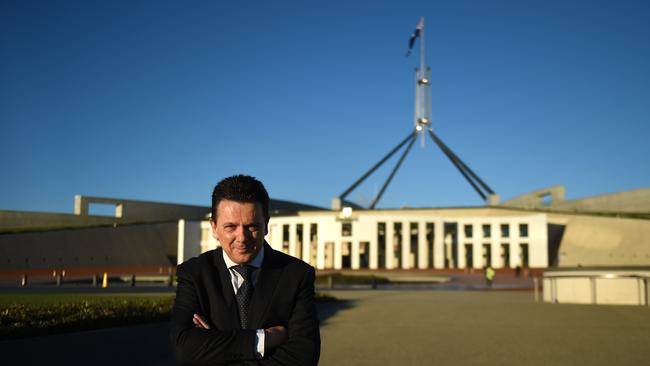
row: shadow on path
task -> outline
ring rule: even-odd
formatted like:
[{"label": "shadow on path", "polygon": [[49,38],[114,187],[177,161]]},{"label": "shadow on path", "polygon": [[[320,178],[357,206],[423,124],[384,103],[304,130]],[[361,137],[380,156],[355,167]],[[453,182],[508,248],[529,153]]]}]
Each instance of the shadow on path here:
[{"label": "shadow on path", "polygon": [[142,366],[147,365],[175,365],[169,339],[169,324],[165,322],[133,326],[63,334],[6,341],[0,342],[0,352],[3,356],[3,363],[9,365],[91,365],[95,366],[136,365]]},{"label": "shadow on path", "polygon": [[333,300],[329,301],[323,301],[316,304],[317,311],[321,326],[326,325],[327,320],[338,312],[347,309],[352,308],[355,304],[355,300]]},{"label": "shadow on path", "polygon": [[[87,365],[98,366],[133,365],[144,366],[149,365],[170,366],[175,364],[169,336],[170,327],[168,322],[163,322],[124,327],[103,329],[5,341],[0,341],[0,353],[4,364],[11,365]],[[332,300],[317,303],[318,315],[322,325],[338,311],[352,307],[353,301]]]}]

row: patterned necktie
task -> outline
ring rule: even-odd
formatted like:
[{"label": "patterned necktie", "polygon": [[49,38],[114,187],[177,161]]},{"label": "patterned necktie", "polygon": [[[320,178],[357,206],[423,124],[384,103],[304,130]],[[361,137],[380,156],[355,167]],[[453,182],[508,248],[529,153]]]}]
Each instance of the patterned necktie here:
[{"label": "patterned necktie", "polygon": [[232,268],[239,273],[243,277],[244,281],[239,288],[236,294],[236,298],[238,303],[240,319],[240,324],[242,329],[248,329],[249,323],[249,314],[250,302],[253,290],[251,275],[254,268],[247,265],[238,265]]}]

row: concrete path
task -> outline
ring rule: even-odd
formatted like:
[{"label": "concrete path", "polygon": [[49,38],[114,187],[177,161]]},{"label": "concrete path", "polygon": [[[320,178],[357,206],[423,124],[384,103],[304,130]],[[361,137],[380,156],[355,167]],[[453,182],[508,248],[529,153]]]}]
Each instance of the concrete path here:
[{"label": "concrete path", "polygon": [[347,305],[322,324],[321,366],[348,365],[492,365],[590,365],[650,365],[650,309],[646,307],[541,304],[533,302],[533,293],[494,291],[455,292],[439,291],[332,291],[333,296],[347,301]]},{"label": "concrete path", "polygon": [[[438,366],[489,365],[576,365],[581,366],[646,365],[650,359],[650,307],[539,304],[533,302],[533,293],[527,292],[482,291],[361,291],[331,291],[333,295],[344,301],[319,304],[322,341],[321,366],[356,365],[434,365]],[[169,344],[169,329],[166,323],[151,324],[0,342],[1,363],[9,365],[158,365],[165,366],[174,364]]]}]

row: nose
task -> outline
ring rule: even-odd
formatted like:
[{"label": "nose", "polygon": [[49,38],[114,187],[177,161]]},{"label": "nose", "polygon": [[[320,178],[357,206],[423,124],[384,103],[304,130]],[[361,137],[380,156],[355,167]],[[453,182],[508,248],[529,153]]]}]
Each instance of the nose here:
[{"label": "nose", "polygon": [[236,231],[236,240],[240,242],[246,242],[246,241],[248,237],[246,228],[243,226],[239,226]]}]

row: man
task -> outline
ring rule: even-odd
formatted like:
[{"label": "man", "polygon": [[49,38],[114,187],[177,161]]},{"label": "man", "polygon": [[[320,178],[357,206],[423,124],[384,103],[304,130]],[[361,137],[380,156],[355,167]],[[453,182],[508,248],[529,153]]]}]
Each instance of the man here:
[{"label": "man", "polygon": [[320,352],[320,339],[317,316],[314,304],[314,269],[302,261],[272,249],[263,238],[268,233],[269,211],[269,196],[261,182],[250,176],[238,175],[224,179],[215,186],[212,197],[212,216],[210,220],[213,235],[219,242],[221,247],[186,261],[177,268],[178,286],[171,318],[171,336],[177,358],[181,363],[198,364],[278,365],[317,365]]},{"label": "man", "polygon": [[492,287],[492,284],[496,274],[496,272],[491,265],[489,265],[485,268],[485,272],[486,286],[488,287]]}]

